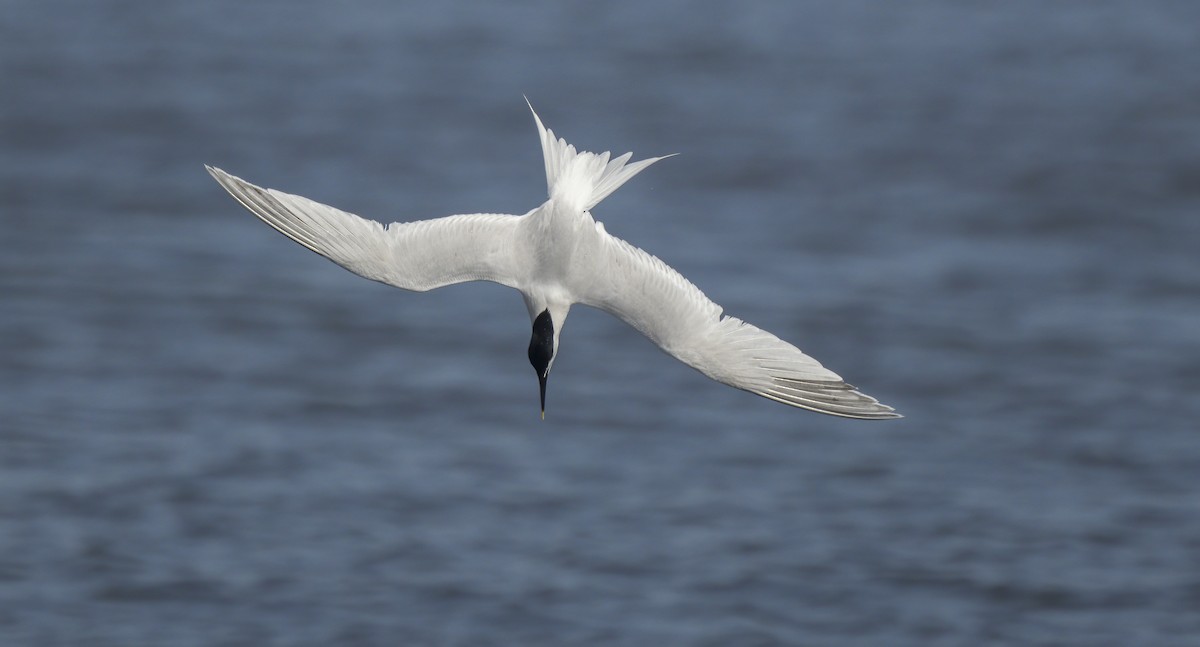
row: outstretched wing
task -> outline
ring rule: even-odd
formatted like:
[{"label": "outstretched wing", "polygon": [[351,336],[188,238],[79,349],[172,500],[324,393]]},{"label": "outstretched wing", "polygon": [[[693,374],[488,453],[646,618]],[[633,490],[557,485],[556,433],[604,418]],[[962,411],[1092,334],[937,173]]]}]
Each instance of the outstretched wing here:
[{"label": "outstretched wing", "polygon": [[518,217],[498,214],[457,215],[436,219],[384,225],[299,196],[262,188],[213,167],[205,166],[210,174],[237,200],[259,218],[294,241],[363,277],[408,290],[424,291],[450,284],[476,280],[490,281],[513,287],[515,279],[511,243]]},{"label": "outstretched wing", "polygon": [[859,419],[881,419],[901,417],[893,409],[862,393],[796,347],[767,332],[734,317],[722,316],[722,308],[706,297],[699,289],[661,260],[617,238],[602,233],[603,243],[597,263],[608,270],[581,281],[576,296],[582,303],[608,311],[640,331],[669,354],[715,380],[785,404],[827,414]]}]

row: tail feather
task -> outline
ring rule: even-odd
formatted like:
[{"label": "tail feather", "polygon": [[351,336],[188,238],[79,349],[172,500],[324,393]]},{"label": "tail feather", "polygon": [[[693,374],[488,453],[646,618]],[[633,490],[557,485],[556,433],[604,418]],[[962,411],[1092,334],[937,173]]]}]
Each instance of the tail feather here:
[{"label": "tail feather", "polygon": [[610,152],[598,154],[578,150],[563,139],[556,138],[552,130],[546,128],[530,104],[530,108],[539,130],[545,165],[549,197],[563,204],[585,211],[592,209],[606,197],[645,168],[658,161],[674,155],[650,158],[628,165],[632,152],[610,159]]}]

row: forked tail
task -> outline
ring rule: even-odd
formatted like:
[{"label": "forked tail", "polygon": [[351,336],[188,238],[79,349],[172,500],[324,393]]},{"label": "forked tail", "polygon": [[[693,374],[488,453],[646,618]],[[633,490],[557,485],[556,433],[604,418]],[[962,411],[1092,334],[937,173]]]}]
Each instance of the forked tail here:
[{"label": "forked tail", "polygon": [[646,159],[630,164],[626,164],[633,154],[629,153],[610,159],[610,152],[598,154],[578,150],[563,139],[555,137],[553,131],[546,128],[530,104],[539,132],[544,157],[549,197],[560,204],[582,211],[588,211],[626,182],[648,166],[671,155]]}]

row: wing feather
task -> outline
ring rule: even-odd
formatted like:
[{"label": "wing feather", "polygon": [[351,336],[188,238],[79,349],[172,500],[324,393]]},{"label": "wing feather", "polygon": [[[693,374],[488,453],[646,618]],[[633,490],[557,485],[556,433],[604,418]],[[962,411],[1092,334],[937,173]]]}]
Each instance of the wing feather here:
[{"label": "wing feather", "polygon": [[205,167],[221,186],[256,216],[294,241],[363,277],[408,290],[423,291],[463,281],[484,280],[515,287],[516,275],[513,266],[511,248],[518,217],[499,214],[456,215],[437,219],[384,225],[299,196],[257,186],[213,167]]},{"label": "wing feather", "polygon": [[596,278],[584,281],[578,296],[582,303],[608,311],[640,331],[669,354],[714,380],[788,405],[837,416],[865,419],[900,418],[893,409],[862,393],[791,344],[738,318],[722,315],[723,310],[693,284],[661,260],[618,238],[605,234],[596,260]]}]

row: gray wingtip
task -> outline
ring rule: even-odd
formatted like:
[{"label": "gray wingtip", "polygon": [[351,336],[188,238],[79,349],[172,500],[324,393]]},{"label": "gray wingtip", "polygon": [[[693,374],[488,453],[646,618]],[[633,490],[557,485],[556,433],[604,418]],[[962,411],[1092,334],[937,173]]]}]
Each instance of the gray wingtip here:
[{"label": "gray wingtip", "polygon": [[228,173],[217,167],[208,164],[204,164],[204,168],[211,177],[219,183],[223,185],[225,184],[225,179],[231,177]]},{"label": "gray wingtip", "polygon": [[792,406],[824,414],[848,418],[870,420],[898,419],[904,417],[891,407],[843,382],[830,382],[776,377],[773,386],[765,391],[756,393],[769,399]]}]

